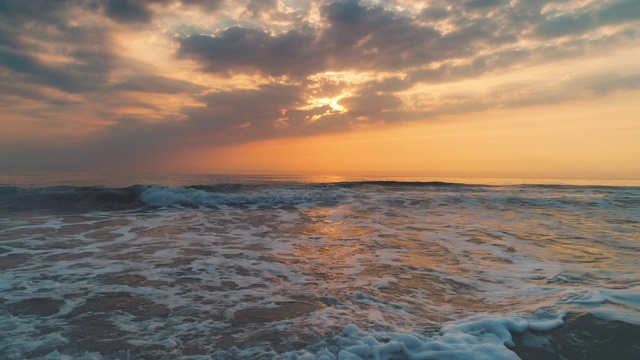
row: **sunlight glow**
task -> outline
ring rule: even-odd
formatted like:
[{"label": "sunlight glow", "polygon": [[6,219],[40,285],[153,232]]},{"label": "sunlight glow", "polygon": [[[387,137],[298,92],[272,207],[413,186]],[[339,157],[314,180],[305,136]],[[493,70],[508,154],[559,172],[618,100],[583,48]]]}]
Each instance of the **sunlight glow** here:
[{"label": "sunlight glow", "polygon": [[341,100],[347,96],[342,96],[338,98],[315,98],[311,100],[310,105],[306,108],[309,109],[317,108],[328,105],[333,109],[328,111],[325,113],[336,111],[340,113],[346,112],[346,109],[342,106],[337,103]]}]

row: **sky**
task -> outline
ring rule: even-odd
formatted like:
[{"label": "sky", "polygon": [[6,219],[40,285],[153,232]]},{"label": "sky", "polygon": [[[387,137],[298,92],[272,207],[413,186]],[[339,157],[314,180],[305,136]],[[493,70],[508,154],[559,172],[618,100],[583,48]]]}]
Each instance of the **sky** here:
[{"label": "sky", "polygon": [[0,0],[0,172],[234,173],[414,176],[605,178],[640,179],[640,3],[636,0],[454,0],[424,1],[394,0],[147,0]]}]

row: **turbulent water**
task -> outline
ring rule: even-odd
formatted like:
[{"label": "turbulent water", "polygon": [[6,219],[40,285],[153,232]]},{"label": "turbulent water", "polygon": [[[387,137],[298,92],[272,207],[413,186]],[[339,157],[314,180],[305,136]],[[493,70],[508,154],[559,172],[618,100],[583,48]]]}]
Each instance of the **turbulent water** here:
[{"label": "turbulent water", "polygon": [[598,358],[599,354],[621,359],[640,356],[640,186],[519,185],[468,185],[439,182],[356,181],[352,182],[301,182],[294,179],[235,181],[225,178],[199,183],[182,180],[170,185],[97,186],[16,184],[0,185],[0,358],[7,359],[355,359],[439,359]]}]

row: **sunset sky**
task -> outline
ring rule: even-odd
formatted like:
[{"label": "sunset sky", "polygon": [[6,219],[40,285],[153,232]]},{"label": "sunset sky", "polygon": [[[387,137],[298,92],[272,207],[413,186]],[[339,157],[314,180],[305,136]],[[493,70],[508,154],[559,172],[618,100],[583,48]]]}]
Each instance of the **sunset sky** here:
[{"label": "sunset sky", "polygon": [[408,1],[308,0],[92,0],[46,1],[0,0],[0,172],[132,172],[341,174],[429,176],[625,178],[640,179],[640,0],[567,1],[513,0]]}]

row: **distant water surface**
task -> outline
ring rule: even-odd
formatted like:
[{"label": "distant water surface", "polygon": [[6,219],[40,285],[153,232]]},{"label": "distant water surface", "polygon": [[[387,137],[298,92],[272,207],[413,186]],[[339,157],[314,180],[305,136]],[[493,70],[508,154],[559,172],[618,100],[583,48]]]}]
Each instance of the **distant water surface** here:
[{"label": "distant water surface", "polygon": [[110,173],[100,174],[72,174],[28,173],[24,174],[12,173],[0,173],[0,185],[13,185],[25,187],[68,186],[90,186],[123,187],[140,184],[146,184],[170,186],[187,186],[197,184],[229,184],[238,183],[242,184],[253,183],[322,183],[379,181],[400,182],[439,182],[461,184],[492,185],[565,185],[588,186],[640,186],[640,179],[583,179],[561,178],[523,178],[443,177],[409,176],[344,176],[322,175],[267,175],[235,174],[201,174],[145,175],[115,175]]}]

